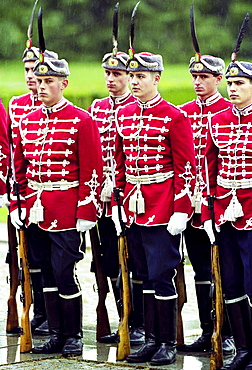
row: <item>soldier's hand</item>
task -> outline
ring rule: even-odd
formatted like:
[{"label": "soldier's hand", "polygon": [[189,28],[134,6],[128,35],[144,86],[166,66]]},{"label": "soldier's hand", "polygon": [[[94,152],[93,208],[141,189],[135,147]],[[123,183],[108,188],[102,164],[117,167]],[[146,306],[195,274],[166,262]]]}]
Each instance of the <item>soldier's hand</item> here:
[{"label": "soldier's hand", "polygon": [[178,212],[174,212],[169,221],[167,227],[168,233],[169,231],[171,235],[177,235],[183,232],[186,228],[188,218],[188,214],[186,213]]},{"label": "soldier's hand", "polygon": [[[119,217],[118,210],[118,206],[113,206],[112,209],[112,219],[115,225],[116,231],[118,236],[120,235],[122,231],[120,222]],[[125,212],[123,206],[120,206],[122,218],[122,220],[125,224],[127,220],[126,217]]]},{"label": "soldier's hand", "polygon": [[83,219],[77,219],[76,228],[78,232],[84,232],[88,230],[89,230],[95,226],[96,222],[91,221]]},{"label": "soldier's hand", "polygon": [[24,224],[24,223],[26,216],[26,208],[21,208],[20,216],[19,214],[19,210],[18,208],[16,209],[10,213],[11,222],[15,228],[20,229]]},{"label": "soldier's hand", "polygon": [[[211,243],[217,242],[215,240],[215,237],[212,224],[212,220],[206,220],[203,225],[206,232],[209,238]],[[220,227],[215,224],[216,231],[219,232],[220,232]]]}]

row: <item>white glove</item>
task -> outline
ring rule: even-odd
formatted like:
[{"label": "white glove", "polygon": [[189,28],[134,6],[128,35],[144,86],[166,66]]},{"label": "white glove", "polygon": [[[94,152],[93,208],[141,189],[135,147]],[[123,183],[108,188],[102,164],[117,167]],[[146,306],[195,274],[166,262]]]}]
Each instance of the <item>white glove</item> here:
[{"label": "white glove", "polygon": [[24,225],[24,221],[26,217],[26,208],[21,208],[21,214],[19,218],[19,212],[18,208],[16,209],[10,213],[11,222],[15,228],[19,229]]},{"label": "white glove", "polygon": [[78,232],[84,232],[88,230],[89,230],[95,226],[96,222],[91,221],[83,219],[77,219],[76,228]]},{"label": "white glove", "polygon": [[5,195],[4,193],[2,197],[3,201],[3,204],[8,208],[10,205],[10,201],[9,201],[7,193],[5,193]]},{"label": "white glove", "polygon": [[[115,225],[116,231],[118,236],[120,235],[122,231],[119,219],[118,211],[118,207],[117,205],[112,207],[112,219]],[[121,206],[120,208],[121,210],[122,220],[125,224],[127,221],[127,220],[123,206]]]},{"label": "white glove", "polygon": [[4,202],[3,195],[0,195],[0,208],[2,208],[4,204]]},{"label": "white glove", "polygon": [[[212,220],[209,219],[204,222],[204,225],[203,225],[206,232],[209,238],[211,243],[214,243],[215,242],[215,238],[212,225]],[[215,228],[217,232],[220,232],[220,227],[215,224]]]},{"label": "white glove", "polygon": [[169,221],[167,227],[168,233],[169,231],[171,235],[177,235],[184,231],[186,229],[188,218],[188,214],[186,213],[178,212],[174,212]]}]

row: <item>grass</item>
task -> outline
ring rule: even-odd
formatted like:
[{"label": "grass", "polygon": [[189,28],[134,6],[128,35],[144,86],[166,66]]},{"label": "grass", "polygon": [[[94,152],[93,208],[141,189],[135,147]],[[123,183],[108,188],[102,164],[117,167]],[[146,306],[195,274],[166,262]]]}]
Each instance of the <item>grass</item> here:
[{"label": "grass", "polygon": [[7,218],[8,211],[6,207],[2,207],[0,210],[0,222],[6,222]]},{"label": "grass", "polygon": [[[103,69],[100,63],[73,63],[69,65],[71,74],[69,77],[69,85],[65,92],[65,97],[82,108],[87,109],[95,98],[101,98],[107,95],[107,90],[104,82],[103,73]],[[159,86],[159,90],[162,96],[167,100],[176,105],[184,103],[195,98],[195,94],[192,87],[191,78],[186,64],[168,65],[162,75]],[[27,91],[24,79],[22,62],[8,62],[0,62],[0,95],[6,108],[11,97],[15,95],[23,94]],[[222,80],[219,91],[226,97],[226,82]]]}]

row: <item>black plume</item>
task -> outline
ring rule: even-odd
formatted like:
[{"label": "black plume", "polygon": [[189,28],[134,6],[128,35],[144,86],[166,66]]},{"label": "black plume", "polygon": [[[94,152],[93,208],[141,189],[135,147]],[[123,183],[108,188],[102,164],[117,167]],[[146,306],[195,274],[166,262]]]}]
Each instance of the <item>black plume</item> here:
[{"label": "black plume", "polygon": [[119,6],[119,2],[118,2],[115,7],[114,11],[113,20],[113,44],[114,48],[117,48],[118,32],[118,16]]},{"label": "black plume", "polygon": [[194,48],[196,53],[200,53],[199,46],[197,40],[195,27],[194,16],[194,2],[192,2],[192,4],[190,8],[190,19],[191,35]]},{"label": "black plume", "polygon": [[45,46],[45,42],[43,34],[42,16],[42,8],[40,7],[38,14],[38,26],[39,42],[40,52],[43,53],[44,53],[45,49],[46,49]]},{"label": "black plume", "polygon": [[30,21],[27,32],[28,39],[32,39],[33,33],[33,24],[35,11],[38,0],[36,0],[33,7],[31,15]]},{"label": "black plume", "polygon": [[140,0],[135,6],[132,13],[131,19],[130,36],[129,45],[130,43],[130,49],[133,49],[134,39],[134,35],[135,21],[135,17],[138,6],[140,2]]},{"label": "black plume", "polygon": [[236,59],[236,55],[240,49],[240,46],[246,31],[247,31],[250,14],[249,11],[245,16],[241,27],[239,33],[234,50],[232,56],[232,61],[235,61]]}]

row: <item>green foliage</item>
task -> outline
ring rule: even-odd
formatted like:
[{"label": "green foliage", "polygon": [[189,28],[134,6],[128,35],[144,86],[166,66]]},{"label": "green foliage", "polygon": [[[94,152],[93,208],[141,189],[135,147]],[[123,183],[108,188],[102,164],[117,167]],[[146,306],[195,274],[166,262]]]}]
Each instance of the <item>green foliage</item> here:
[{"label": "green foliage", "polygon": [[[69,61],[95,61],[99,62],[104,54],[112,49],[111,40],[113,10],[117,0],[113,2],[109,0],[40,0],[37,7],[42,6],[44,31],[47,49],[58,51],[60,56],[65,58]],[[189,11],[192,0],[177,0],[173,1],[153,0],[142,0],[138,8],[136,18],[135,50],[139,52],[144,50],[162,54],[167,63],[187,63],[194,52],[191,41],[189,21]],[[229,60],[240,26],[245,15],[251,8],[251,0],[204,0],[198,1],[194,1],[196,27],[200,49],[203,54],[213,54]],[[5,60],[21,59],[22,54],[25,47],[27,29],[34,0],[0,0],[0,31],[1,35],[0,52],[0,59]],[[119,13],[119,50],[127,51],[129,45],[128,41],[131,12],[137,0],[125,0],[120,2]],[[238,57],[252,59],[251,48],[251,29],[245,37]],[[38,45],[37,28],[37,19],[34,23],[34,44]]]}]

